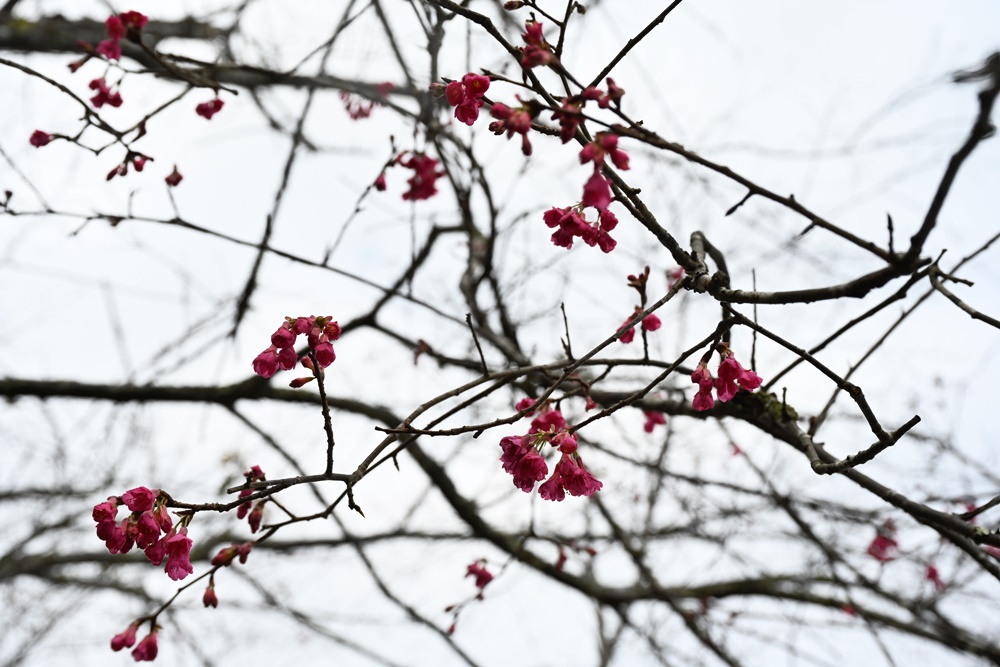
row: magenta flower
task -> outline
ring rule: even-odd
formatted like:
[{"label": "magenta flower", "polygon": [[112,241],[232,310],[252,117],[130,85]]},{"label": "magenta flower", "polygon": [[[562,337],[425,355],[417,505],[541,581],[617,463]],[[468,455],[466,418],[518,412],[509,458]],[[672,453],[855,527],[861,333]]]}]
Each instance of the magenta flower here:
[{"label": "magenta flower", "polygon": [[325,368],[332,364],[336,357],[333,347],[329,342],[321,342],[314,347],[314,351],[316,358],[316,360],[322,368]]},{"label": "magenta flower", "polygon": [[98,43],[96,50],[98,53],[107,59],[116,61],[121,59],[122,52],[121,51],[120,40],[106,39]]},{"label": "magenta flower", "polygon": [[122,500],[131,512],[144,512],[152,508],[155,500],[158,495],[158,490],[151,490],[145,487],[141,486],[125,492],[122,496]]},{"label": "magenta flower", "polygon": [[271,346],[266,350],[262,352],[253,360],[252,365],[254,372],[265,378],[270,378],[278,371],[278,358],[275,347]]},{"label": "magenta flower", "polygon": [[198,104],[195,109],[197,114],[209,120],[222,109],[224,102],[221,98],[217,97],[209,101]]},{"label": "magenta flower", "polygon": [[264,505],[266,501],[262,500],[255,505],[248,516],[248,523],[252,533],[256,533],[259,529],[262,522]]},{"label": "magenta flower", "polygon": [[156,657],[158,652],[157,641],[157,632],[154,630],[144,638],[143,638],[132,652],[132,657],[136,662],[143,661],[153,661]]},{"label": "magenta flower", "polygon": [[187,529],[183,527],[165,539],[165,549],[168,560],[164,570],[173,581],[181,580],[193,572],[193,567],[190,561],[190,552],[192,541],[187,535]]},{"label": "magenta flower", "polygon": [[54,138],[53,135],[44,132],[40,130],[35,130],[29,138],[29,143],[33,146],[37,148],[45,146],[51,142]]},{"label": "magenta flower", "polygon": [[466,577],[473,576],[475,580],[475,586],[481,590],[486,587],[485,586],[491,582],[493,578],[493,574],[488,571],[485,566],[480,564],[483,561],[476,561],[468,566]]},{"label": "magenta flower", "polygon": [[292,370],[295,366],[298,360],[298,356],[293,347],[286,347],[277,351],[277,359],[278,365],[281,370]]},{"label": "magenta flower", "polygon": [[152,511],[147,511],[142,513],[136,522],[136,533],[135,542],[137,547],[144,550],[157,542],[160,536],[160,527]]},{"label": "magenta flower", "polygon": [[108,37],[113,40],[118,41],[125,37],[126,30],[120,18],[115,15],[111,15],[105,22]]},{"label": "magenta flower", "polygon": [[515,486],[528,493],[533,490],[535,483],[544,479],[548,472],[547,465],[536,448],[530,445],[530,436],[521,436],[517,437],[508,437],[501,440],[500,445],[503,449],[503,453],[500,459],[503,464],[503,469],[512,475]]},{"label": "magenta flower", "polygon": [[602,211],[610,205],[612,197],[609,183],[599,172],[595,171],[585,185],[583,193],[582,205],[586,207],[590,206]]},{"label": "magenta flower", "polygon": [[582,165],[592,161],[596,170],[604,166],[606,157],[610,157],[613,164],[621,170],[629,170],[629,156],[617,147],[619,139],[617,135],[605,132],[597,132],[595,140],[589,143],[580,151],[579,158]]},{"label": "magenta flower", "polygon": [[651,434],[654,430],[656,425],[665,425],[666,423],[665,417],[663,413],[658,411],[643,411],[646,418],[644,426],[644,431]]},{"label": "magenta flower", "polygon": [[565,498],[565,493],[575,496],[589,496],[601,489],[603,484],[598,480],[584,467],[579,455],[575,454],[571,455],[563,454],[556,466],[551,478],[540,486],[539,493],[542,498],[547,500],[560,501]]},{"label": "magenta flower", "polygon": [[760,386],[762,381],[760,377],[752,371],[743,368],[730,352],[720,363],[716,383],[719,402],[726,402],[732,399],[741,387],[751,392]]},{"label": "magenta flower", "polygon": [[413,154],[404,161],[401,156],[397,161],[401,166],[414,170],[414,175],[406,181],[411,188],[403,194],[403,200],[427,200],[437,193],[435,182],[439,178],[444,175],[443,171],[437,171],[438,161],[421,153]]},{"label": "magenta flower", "polygon": [[123,101],[119,93],[110,89],[104,78],[98,78],[91,81],[88,87],[98,92],[90,99],[95,108],[100,108],[106,104],[113,107],[120,107]]},{"label": "magenta flower", "polygon": [[641,320],[643,330],[652,332],[658,330],[662,325],[660,318],[654,314],[650,314]]},{"label": "magenta flower", "polygon": [[132,647],[136,641],[137,624],[133,623],[127,627],[124,631],[119,634],[114,636],[111,640],[111,649],[116,652],[128,647]]},{"label": "magenta flower", "polygon": [[712,395],[712,390],[714,386],[714,382],[710,373],[704,363],[700,363],[692,374],[692,382],[698,384],[699,388],[692,402],[692,407],[697,411],[702,411],[710,409],[714,406],[714,399]]},{"label": "magenta flower", "polygon": [[532,420],[528,434],[533,435],[540,432],[546,432],[553,433],[566,428],[567,424],[564,418],[559,410],[548,410]]},{"label": "magenta flower", "polygon": [[542,24],[535,21],[528,21],[525,25],[525,31],[521,36],[527,46],[522,48],[521,66],[525,68],[531,68],[541,65],[547,65],[558,61],[551,50],[551,46],[544,40]]},{"label": "magenta flower", "polygon": [[385,191],[387,187],[386,178],[384,170],[376,179],[373,184],[373,185],[377,191]]},{"label": "magenta flower", "polygon": [[460,121],[470,126],[478,119],[480,109],[483,104],[483,98],[490,85],[489,77],[468,72],[460,81],[451,81],[446,88],[446,98],[451,106],[455,106],[455,117]]},{"label": "magenta flower", "polygon": [[880,562],[884,563],[893,560],[896,556],[898,544],[895,539],[879,532],[867,548],[867,553]]}]

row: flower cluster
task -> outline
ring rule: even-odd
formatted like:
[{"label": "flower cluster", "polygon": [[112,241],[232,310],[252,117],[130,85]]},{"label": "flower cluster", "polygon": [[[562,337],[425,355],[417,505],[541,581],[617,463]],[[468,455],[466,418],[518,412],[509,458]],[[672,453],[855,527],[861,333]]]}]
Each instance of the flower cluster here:
[{"label": "flower cluster", "polygon": [[126,37],[137,42],[139,34],[148,21],[148,17],[136,11],[128,11],[117,15],[110,16],[105,23],[108,38],[100,42],[96,48],[97,52],[108,60],[121,60],[121,40]]},{"label": "flower cluster", "polygon": [[591,247],[598,246],[604,253],[609,253],[616,247],[617,243],[610,235],[618,223],[617,217],[609,210],[605,208],[599,212],[598,219],[592,223],[586,219],[582,210],[583,204],[571,207],[563,208],[554,207],[545,212],[542,219],[548,227],[557,229],[551,236],[552,243],[557,246],[568,248],[572,247],[574,239],[578,237]]},{"label": "flower cluster", "polygon": [[435,183],[437,179],[444,175],[444,171],[437,171],[438,161],[422,153],[412,153],[405,159],[402,153],[395,162],[401,166],[414,170],[414,174],[407,181],[409,188],[402,196],[404,200],[425,200],[430,198],[438,192]]},{"label": "flower cluster", "polygon": [[512,475],[515,486],[527,493],[531,493],[536,483],[548,477],[548,466],[540,451],[547,442],[560,451],[560,458],[548,480],[539,486],[539,495],[545,500],[562,501],[567,493],[574,496],[589,496],[601,489],[603,485],[584,466],[582,459],[577,451],[577,440],[566,431],[567,423],[559,411],[552,409],[542,413],[532,420],[528,435],[504,437],[500,442],[503,452],[500,458],[505,472]]},{"label": "flower cluster", "polygon": [[195,108],[197,115],[201,116],[208,120],[211,120],[213,116],[221,110],[225,102],[221,98],[217,97],[209,101],[197,104]]},{"label": "flower cluster", "polygon": [[748,391],[753,391],[761,385],[762,379],[751,370],[743,368],[729,349],[725,344],[720,344],[718,352],[722,358],[718,368],[718,378],[714,381],[706,365],[711,353],[701,360],[691,377],[693,383],[698,384],[699,388],[692,402],[692,406],[695,410],[702,411],[710,409],[714,406],[714,399],[712,395],[712,388],[716,389],[719,402],[727,402],[733,398],[741,388]]},{"label": "flower cluster", "polygon": [[613,101],[618,107],[624,91],[616,86],[613,80],[607,77],[608,92],[604,93],[596,87],[587,87],[580,94],[566,97],[562,99],[561,108],[553,113],[552,118],[560,124],[560,136],[562,143],[568,143],[575,135],[578,128],[582,121],[582,111],[588,101],[597,101],[600,108],[607,108]]},{"label": "flower cluster", "polygon": [[[143,661],[153,661],[156,657],[158,653],[157,638],[157,629],[154,627],[148,635],[142,639],[132,652],[132,657],[136,662]],[[112,650],[117,652],[125,648],[129,648],[135,645],[138,623],[133,623],[121,633],[113,637],[111,641],[111,646]]]},{"label": "flower cluster", "polygon": [[[628,325],[634,316],[641,312],[639,308],[636,308],[635,312],[619,327],[618,331],[624,331],[619,338],[620,343],[629,344],[634,341],[635,331],[634,325]],[[658,330],[662,325],[660,318],[656,315],[652,313],[641,319],[641,326],[644,331],[652,332]]]},{"label": "flower cluster", "polygon": [[95,108],[102,108],[105,104],[116,108],[121,106],[123,101],[118,91],[112,91],[103,77],[92,80],[89,84],[89,89],[97,91],[95,95],[91,98],[91,102]]},{"label": "flower cluster", "polygon": [[[260,526],[263,518],[263,508],[268,499],[261,499],[253,506],[249,501],[242,503],[237,509],[237,517],[241,520],[248,516],[248,522],[252,533],[256,533]],[[244,475],[248,484],[265,480],[265,474],[259,466],[254,465]],[[253,489],[246,488],[240,491],[239,497],[245,497],[253,494]]]},{"label": "flower cluster", "polygon": [[536,114],[536,105],[522,103],[520,107],[512,108],[500,103],[495,103],[491,109],[491,116],[497,120],[489,124],[488,129],[498,136],[506,133],[509,140],[514,134],[521,134],[522,154],[529,157],[532,153],[532,147],[527,135]]},{"label": "flower cluster", "polygon": [[525,68],[532,68],[542,65],[558,64],[558,60],[552,50],[552,48],[544,38],[542,24],[533,20],[528,20],[525,25],[525,31],[521,36],[526,45],[522,50],[521,66]]},{"label": "flower cluster", "polygon": [[[182,520],[175,526],[166,507],[166,497],[158,491],[139,486],[126,492],[120,497],[113,496],[95,506],[92,515],[97,524],[97,536],[104,541],[111,554],[127,553],[134,546],[144,550],[146,556],[154,565],[159,566],[166,560],[165,572],[173,580],[181,580],[194,571],[190,561],[191,539],[187,536],[186,519]],[[119,508],[123,503],[131,513],[118,523],[117,516]]]},{"label": "flower cluster", "polygon": [[490,85],[490,77],[469,73],[464,75],[461,81],[450,81],[445,90],[448,103],[455,108],[454,116],[460,121],[471,127],[478,118],[480,109],[483,104],[483,98]]},{"label": "flower cluster", "polygon": [[[321,368],[326,368],[337,358],[330,341],[337,340],[341,332],[338,323],[328,316],[293,317],[286,317],[284,322],[271,336],[271,345],[254,359],[252,364],[254,372],[265,378],[270,378],[279,370],[290,370],[296,366],[298,356],[294,348],[295,341],[299,335],[305,334],[312,354]],[[302,365],[312,370],[312,361],[308,356],[302,359]],[[297,385],[304,384],[306,380]]]}]

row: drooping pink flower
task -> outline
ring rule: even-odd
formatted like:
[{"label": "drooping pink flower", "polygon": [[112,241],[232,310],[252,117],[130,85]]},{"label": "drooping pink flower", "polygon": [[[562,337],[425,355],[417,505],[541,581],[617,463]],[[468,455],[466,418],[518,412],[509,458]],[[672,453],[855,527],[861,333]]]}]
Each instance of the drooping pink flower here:
[{"label": "drooping pink flower", "polygon": [[98,92],[90,99],[95,108],[101,108],[106,104],[113,107],[120,107],[122,104],[122,99],[120,95],[117,91],[112,91],[103,77],[95,79],[90,82],[88,87]]},{"label": "drooping pink flower", "polygon": [[521,66],[525,68],[529,68],[556,63],[557,59],[552,52],[551,47],[544,39],[543,34],[542,24],[529,19],[525,25],[525,31],[521,36],[527,46],[522,48]]},{"label": "drooping pink flower", "polygon": [[116,61],[121,59],[122,54],[121,49],[120,40],[106,39],[98,43],[95,51],[107,59]]},{"label": "drooping pink flower", "polygon": [[114,522],[117,516],[118,506],[118,498],[113,496],[106,501],[98,504],[93,509],[92,518],[99,524],[104,523],[109,521]]},{"label": "drooping pink flower", "polygon": [[121,19],[115,15],[111,15],[105,22],[107,34],[110,39],[118,41],[125,37],[126,31]]},{"label": "drooping pink flower", "polygon": [[290,323],[286,322],[275,331],[271,336],[271,343],[279,348],[291,347],[295,342],[296,338],[296,334],[292,332]]},{"label": "drooping pink flower", "polygon": [[586,207],[593,207],[599,210],[607,209],[611,202],[612,198],[610,186],[608,182],[599,172],[595,171],[587,182],[584,187],[583,194],[582,205]]},{"label": "drooping pink flower", "polygon": [[155,501],[158,495],[158,490],[151,490],[143,486],[140,486],[125,492],[122,496],[122,501],[128,508],[131,512],[144,512],[152,508]]},{"label": "drooping pink flower", "polygon": [[218,608],[218,599],[215,590],[214,583],[210,583],[203,595],[203,604],[206,608],[210,607],[214,608]]},{"label": "drooping pink flower", "polygon": [[160,527],[151,509],[141,514],[136,522],[136,536],[135,540],[137,548],[145,549],[156,543],[160,535]]},{"label": "drooping pink flower", "polygon": [[136,662],[143,661],[153,661],[156,657],[158,652],[157,639],[157,633],[155,629],[143,638],[132,652],[132,657]]},{"label": "drooping pink flower", "polygon": [[455,107],[455,117],[460,121],[471,126],[478,118],[480,109],[483,104],[483,98],[489,87],[490,83],[489,77],[468,72],[460,81],[451,81],[446,88],[446,97],[450,105]]},{"label": "drooping pink flower", "polygon": [[531,492],[536,482],[544,479],[547,473],[547,465],[535,447],[530,445],[530,436],[504,437],[500,443],[503,452],[500,459],[503,464],[504,471],[513,476],[515,486],[526,492]]},{"label": "drooping pink flower", "polygon": [[867,553],[880,562],[884,563],[893,560],[896,556],[898,545],[895,539],[884,531],[880,531],[868,546]]},{"label": "drooping pink flower", "polygon": [[625,327],[631,319],[631,317],[625,321],[625,323],[617,330],[622,332],[618,339],[621,344],[629,344],[633,342],[635,335],[635,331],[634,326]]},{"label": "drooping pink flower", "polygon": [[314,349],[316,360],[322,368],[326,368],[335,361],[336,357],[333,347],[329,342],[321,342],[316,345]]},{"label": "drooping pink flower", "polygon": [[597,101],[600,108],[608,108],[612,102],[617,106],[620,106],[620,101],[625,92],[625,91],[617,86],[612,78],[608,77],[606,80],[606,84],[608,89],[608,93]]},{"label": "drooping pink flower", "polygon": [[444,175],[444,171],[437,171],[438,161],[421,153],[412,154],[406,159],[398,158],[398,165],[414,170],[414,175],[406,181],[410,187],[403,195],[403,199],[415,201],[429,199],[437,193],[437,189],[435,183],[437,179]]},{"label": "drooping pink flower", "polygon": [[386,178],[385,172],[383,170],[376,179],[373,184],[374,188],[378,191],[385,191],[387,187]]},{"label": "drooping pink flower", "polygon": [[714,406],[714,399],[712,395],[712,390],[714,386],[714,382],[710,373],[704,363],[700,363],[692,374],[692,382],[698,384],[699,388],[693,400],[692,405],[693,409],[697,411],[702,411],[710,409]]},{"label": "drooping pink flower", "polygon": [[467,569],[466,577],[473,576],[475,580],[475,586],[481,590],[493,580],[493,574],[488,571],[484,564],[479,564],[483,561],[476,561],[469,565]]},{"label": "drooping pink flower", "polygon": [[136,643],[137,624],[135,623],[130,625],[123,631],[111,639],[111,649],[116,652],[120,651],[124,648],[132,647]]},{"label": "drooping pink flower", "polygon": [[221,98],[217,97],[209,101],[197,104],[195,109],[197,114],[209,120],[211,120],[214,115],[220,111],[224,105],[224,102]]},{"label": "drooping pink flower", "polygon": [[265,378],[270,378],[278,371],[278,359],[275,346],[272,346],[259,354],[253,361],[252,365],[254,372]]},{"label": "drooping pink flower", "polygon": [[662,325],[660,318],[654,314],[650,314],[645,317],[641,321],[643,329],[650,332],[658,330]]},{"label": "drooping pink flower", "polygon": [[180,183],[183,178],[182,174],[178,170],[176,165],[174,165],[173,170],[165,179],[168,186],[175,187]]},{"label": "drooping pink flower", "polygon": [[35,130],[29,138],[29,143],[36,148],[42,147],[47,145],[54,139],[53,135],[47,133],[40,130]]},{"label": "drooping pink flower", "polygon": [[160,566],[163,562],[166,556],[166,542],[169,536],[169,534],[159,539],[157,542],[146,548],[144,550],[145,555],[151,564],[155,566]]},{"label": "drooping pink flower", "polygon": [[604,165],[606,157],[610,157],[614,165],[621,170],[629,170],[629,158],[627,154],[617,147],[619,139],[617,135],[605,132],[598,132],[593,141],[584,146],[579,155],[581,165],[592,161],[596,170]]},{"label": "drooping pink flower", "polygon": [[563,481],[558,472],[554,472],[553,475],[539,486],[539,496],[546,500],[560,502],[565,499],[565,490],[563,486]]},{"label": "drooping pink flower", "polygon": [[644,431],[651,434],[654,430],[656,425],[662,425],[666,424],[666,420],[664,414],[658,411],[643,411],[646,418],[644,426]]},{"label": "drooping pink flower", "polygon": [[497,119],[488,126],[489,130],[498,136],[506,133],[508,140],[515,134],[521,134],[521,149],[523,155],[528,156],[532,155],[532,147],[528,136],[534,117],[534,110],[531,106],[523,104],[519,107],[512,108],[500,103],[495,103],[492,107],[490,112],[492,117]]},{"label": "drooping pink flower", "polygon": [[298,360],[297,352],[291,346],[278,350],[277,355],[277,359],[278,365],[281,370],[290,370],[294,368]]},{"label": "drooping pink flower", "polygon": [[725,354],[719,366],[716,387],[720,402],[726,402],[732,399],[741,387],[751,392],[760,386],[762,380],[756,373],[742,367],[731,353]]},{"label": "drooping pink flower", "polygon": [[584,466],[578,454],[563,454],[556,466],[550,479],[543,483],[539,489],[539,494],[544,500],[561,501],[565,498],[565,493],[575,496],[589,496],[601,489],[603,484],[592,475]]},{"label": "drooping pink flower", "polygon": [[562,102],[560,110],[553,113],[552,119],[558,121],[560,126],[560,139],[564,144],[573,139],[582,120],[580,115],[581,107],[581,103],[570,98],[565,98]]},{"label": "drooping pink flower", "polygon": [[559,410],[552,409],[541,414],[533,419],[529,431],[529,435],[533,435],[540,432],[547,432],[554,433],[566,428],[567,424],[565,419]]},{"label": "drooping pink flower", "polygon": [[166,505],[161,503],[158,507],[154,509],[154,514],[158,525],[161,531],[166,533],[170,531],[173,523]]},{"label": "drooping pink flower", "polygon": [[167,562],[164,570],[173,581],[181,580],[193,572],[193,567],[190,561],[190,550],[193,542],[187,535],[187,530],[184,526],[165,539]]}]

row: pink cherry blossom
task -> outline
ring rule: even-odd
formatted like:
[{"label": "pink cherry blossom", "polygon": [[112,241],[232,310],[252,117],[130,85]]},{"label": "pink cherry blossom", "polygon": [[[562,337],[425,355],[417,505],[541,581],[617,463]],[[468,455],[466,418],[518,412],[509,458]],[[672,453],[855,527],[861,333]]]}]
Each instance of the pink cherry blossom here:
[{"label": "pink cherry blossom", "polygon": [[100,108],[106,104],[113,107],[120,107],[122,104],[122,99],[119,93],[110,89],[104,78],[99,78],[92,80],[89,84],[89,88],[98,92],[90,99],[95,108]]},{"label": "pink cherry blossom", "polygon": [[333,347],[329,342],[321,342],[314,347],[314,351],[317,361],[321,367],[326,368],[335,361],[336,357]]},{"label": "pink cherry blossom", "polygon": [[190,561],[190,550],[193,542],[187,535],[187,529],[183,527],[167,537],[165,541],[167,561],[165,571],[172,580],[181,580],[193,572],[193,567]]},{"label": "pink cherry blossom", "polygon": [[730,352],[720,363],[716,383],[719,402],[726,402],[732,399],[741,387],[746,390],[751,391],[759,387],[762,381],[760,377],[755,373],[742,367]]},{"label": "pink cherry blossom", "polygon": [[532,420],[529,436],[540,432],[556,432],[566,428],[567,424],[561,412],[555,409],[546,411]]},{"label": "pink cherry blossom", "polygon": [[143,486],[140,486],[125,492],[122,496],[122,501],[128,508],[131,512],[144,512],[152,508],[159,492],[156,490],[151,490]]},{"label": "pink cherry blossom", "polygon": [[585,185],[583,193],[582,205],[586,207],[593,207],[603,211],[611,204],[612,196],[609,183],[599,172],[595,171]]},{"label": "pink cherry blossom", "polygon": [[500,103],[495,103],[491,109],[491,116],[497,119],[488,126],[489,130],[498,136],[506,133],[508,140],[515,134],[521,134],[521,149],[523,155],[528,156],[532,155],[532,147],[527,135],[531,128],[534,116],[534,110],[529,106],[524,104],[517,108],[512,108]]},{"label": "pink cherry blossom", "polygon": [[704,363],[700,363],[692,374],[692,382],[698,384],[699,388],[693,400],[692,405],[693,409],[697,411],[702,411],[710,409],[714,406],[714,399],[712,395],[712,390],[714,386],[714,382],[710,373]]},{"label": "pink cherry blossom", "polygon": [[122,54],[121,49],[120,40],[106,39],[98,43],[96,50],[99,54],[109,60],[120,60]]},{"label": "pink cherry blossom", "polygon": [[111,640],[111,649],[116,652],[128,647],[132,647],[136,643],[137,624],[133,623],[127,627],[124,631],[119,634],[114,636]]},{"label": "pink cherry blossom", "polygon": [[278,359],[275,346],[271,346],[266,350],[262,352],[253,360],[252,365],[254,372],[265,378],[270,378],[278,371]]},{"label": "pink cherry blossom", "polygon": [[485,586],[491,582],[493,578],[493,574],[488,571],[485,566],[480,564],[482,561],[476,561],[469,565],[467,569],[466,577],[473,576],[475,580],[475,586],[481,590],[486,587]]},{"label": "pink cherry blossom", "polygon": [[414,175],[406,181],[410,187],[403,195],[403,199],[415,201],[429,199],[438,192],[435,183],[437,179],[444,175],[444,171],[437,171],[438,161],[421,153],[412,154],[405,160],[400,157],[397,161],[401,166],[414,170]]},{"label": "pink cherry blossom", "polygon": [[209,101],[198,104],[195,109],[197,114],[209,120],[211,120],[214,115],[220,111],[224,105],[224,101],[220,98],[217,97]]},{"label": "pink cherry blossom", "polygon": [[136,662],[143,661],[153,661],[156,657],[158,652],[157,641],[157,632],[154,630],[139,642],[138,646],[132,651],[132,657]]},{"label": "pink cherry blossom", "polygon": [[654,430],[656,425],[662,425],[666,424],[666,420],[664,414],[658,411],[643,411],[646,418],[644,426],[644,431],[651,434]]},{"label": "pink cherry blossom", "polygon": [[654,314],[650,314],[645,317],[641,321],[643,329],[650,332],[658,330],[662,325],[660,318]]}]

